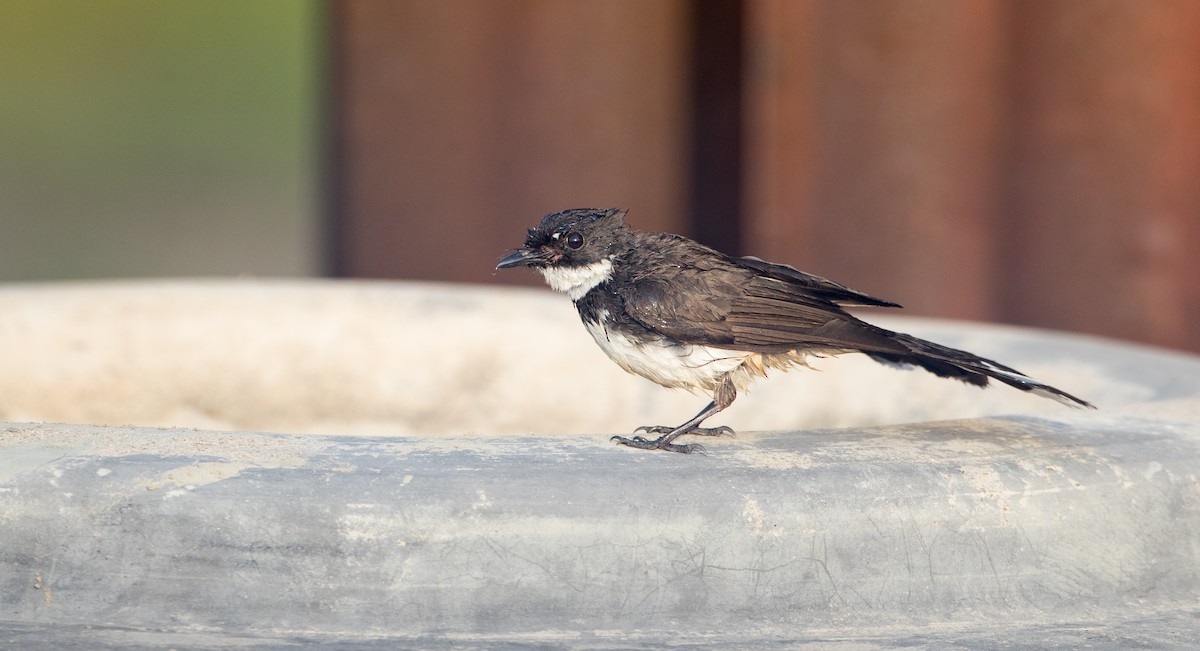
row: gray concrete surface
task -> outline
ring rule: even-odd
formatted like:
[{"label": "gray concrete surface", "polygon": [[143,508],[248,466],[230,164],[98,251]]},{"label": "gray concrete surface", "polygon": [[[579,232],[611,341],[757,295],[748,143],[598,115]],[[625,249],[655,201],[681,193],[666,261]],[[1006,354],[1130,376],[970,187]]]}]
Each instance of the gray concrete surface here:
[{"label": "gray concrete surface", "polygon": [[[11,363],[0,373],[0,406],[6,414],[38,412],[61,377],[64,399],[108,401],[113,420],[137,423],[150,415],[199,413],[167,403],[224,388],[242,407],[213,400],[204,418],[286,422],[286,407],[328,387],[346,406],[311,406],[320,427],[352,433],[273,434],[193,428],[16,422],[0,425],[0,645],[12,648],[282,648],[313,644],[339,648],[1102,648],[1195,648],[1200,635],[1200,359],[1087,338],[988,326],[891,320],[889,324],[996,357],[1098,403],[1098,412],[1043,406],[1016,392],[973,390],[847,359],[830,362],[822,373],[797,373],[768,380],[731,408],[780,426],[709,442],[709,456],[652,453],[613,446],[606,438],[676,407],[655,402],[666,390],[619,385],[627,379],[601,356],[593,367],[587,335],[539,292],[348,284],[211,283],[0,289],[3,340],[26,364],[24,389]],[[463,344],[492,370],[441,384],[404,372],[390,385],[379,378],[402,361],[441,359],[464,374],[450,341]],[[776,393],[798,376],[825,381],[815,425],[789,425],[812,396]],[[547,433],[540,408],[553,401],[576,427],[589,433]],[[507,431],[453,428],[486,419],[501,399]],[[243,406],[273,387],[282,395],[256,410]],[[288,349],[270,372],[248,367]],[[416,436],[410,429],[432,421],[446,429]],[[960,407],[971,396],[980,399],[985,414]],[[820,423],[843,411],[859,423]],[[701,399],[682,394],[683,417]],[[385,336],[423,343],[370,344]],[[598,404],[611,412],[588,427]],[[436,306],[420,318],[410,310],[421,304]],[[434,401],[410,413],[402,404]],[[379,406],[397,392],[401,406]],[[437,407],[462,413],[428,417]]]}]

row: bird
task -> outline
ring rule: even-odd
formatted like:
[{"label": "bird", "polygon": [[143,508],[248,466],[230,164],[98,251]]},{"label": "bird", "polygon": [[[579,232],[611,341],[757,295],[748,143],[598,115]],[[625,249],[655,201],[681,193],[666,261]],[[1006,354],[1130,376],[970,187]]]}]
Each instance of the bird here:
[{"label": "bird", "polygon": [[990,359],[867,323],[845,310],[849,307],[899,308],[897,303],[879,299],[793,267],[756,258],[727,255],[679,234],[636,231],[625,224],[626,209],[576,208],[548,214],[527,233],[523,246],[498,260],[496,270],[527,266],[541,273],[548,286],[570,297],[587,331],[607,356],[624,370],[665,386],[710,394],[712,401],[692,418],[677,426],[641,426],[630,436],[613,436],[615,443],[633,448],[684,453],[706,452],[700,444],[674,442],[682,435],[718,436],[734,434],[730,427],[701,428],[703,421],[731,406],[739,392],[771,370],[808,366],[808,359],[858,352],[889,366],[917,367],[936,375],[984,388],[992,380],[1075,407],[1095,408],[1093,404]]}]

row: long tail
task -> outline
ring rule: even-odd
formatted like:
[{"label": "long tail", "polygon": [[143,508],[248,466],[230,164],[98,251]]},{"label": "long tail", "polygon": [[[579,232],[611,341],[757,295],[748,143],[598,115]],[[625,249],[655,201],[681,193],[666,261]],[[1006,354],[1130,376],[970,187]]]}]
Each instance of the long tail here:
[{"label": "long tail", "polygon": [[1095,408],[1092,404],[1057,388],[1033,379],[1014,369],[994,361],[968,352],[947,347],[902,333],[888,333],[890,339],[907,349],[907,353],[863,351],[876,361],[889,365],[918,366],[941,377],[956,379],[980,387],[986,386],[991,378],[1020,390],[1052,399],[1069,406]]}]

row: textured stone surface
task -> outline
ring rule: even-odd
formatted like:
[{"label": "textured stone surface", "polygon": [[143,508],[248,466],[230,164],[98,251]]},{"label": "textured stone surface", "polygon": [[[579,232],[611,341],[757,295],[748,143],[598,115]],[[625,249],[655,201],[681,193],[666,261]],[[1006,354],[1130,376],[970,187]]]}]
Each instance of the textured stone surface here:
[{"label": "textured stone surface", "polygon": [[[163,307],[161,320],[115,342],[131,364],[99,342],[79,310],[81,348],[63,348],[67,358],[89,350],[97,395],[165,395],[200,380],[242,388],[243,398],[271,392],[240,353],[271,361],[285,339],[295,354],[276,358],[279,391],[298,401],[320,393],[304,382],[349,372],[335,364],[340,341],[351,358],[361,348],[365,379],[404,356],[385,347],[372,363],[369,342],[348,340],[346,333],[391,313],[392,336],[404,340],[403,314],[414,305],[434,305],[439,330],[408,314],[426,349],[454,339],[486,354],[502,379],[463,378],[460,393],[520,382],[505,395],[513,414],[560,396],[572,397],[581,430],[600,401],[614,411],[588,434],[494,435],[485,428],[418,436],[398,425],[395,436],[273,434],[176,428],[13,423],[0,426],[0,640],[17,648],[272,648],[307,642],[364,646],[650,648],[662,647],[895,648],[1194,647],[1200,640],[1200,361],[1192,357],[1089,339],[987,326],[888,321],[1021,367],[1100,404],[1098,412],[1069,409],[998,388],[984,392],[847,360],[830,361],[826,373],[796,373],[769,380],[731,409],[787,422],[796,412],[774,386],[795,377],[835,378],[822,394],[827,412],[868,410],[859,426],[754,432],[708,442],[709,456],[652,453],[613,446],[606,435],[632,427],[649,412],[601,374],[626,379],[603,358],[591,369],[590,342],[572,317],[548,323],[533,316],[556,308],[537,293],[372,285],[255,284],[233,287],[101,286],[96,293],[126,307],[105,312],[129,328],[153,297],[191,304],[195,339],[156,355],[177,370],[137,385],[135,368],[156,358],[151,342],[177,341],[188,320]],[[448,402],[455,392],[402,374],[393,387],[411,403],[466,412],[473,401]],[[35,301],[14,301],[15,291],[42,292],[44,316],[65,308],[47,287],[0,292],[9,328],[32,324]],[[918,407],[903,402],[904,387],[938,419],[976,397],[992,415],[915,422]],[[509,351],[508,342],[484,340],[529,326],[548,347]],[[27,358],[31,384],[55,367],[67,381],[81,364]],[[30,347],[72,329],[48,316],[27,329]],[[353,432],[361,404],[349,400],[341,421]],[[112,387],[96,378],[105,367],[130,385]],[[327,344],[297,358],[319,330]],[[308,311],[310,327],[277,319]],[[335,428],[339,413],[332,406],[321,427]],[[446,421],[487,418],[486,413],[448,415]],[[222,314],[232,304],[260,314]],[[646,386],[645,400],[669,393]],[[5,392],[4,410],[22,408]]]}]

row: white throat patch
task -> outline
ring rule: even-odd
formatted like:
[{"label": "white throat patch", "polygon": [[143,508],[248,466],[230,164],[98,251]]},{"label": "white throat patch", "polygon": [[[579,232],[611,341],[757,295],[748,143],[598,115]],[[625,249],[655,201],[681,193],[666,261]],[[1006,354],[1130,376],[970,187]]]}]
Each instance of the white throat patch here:
[{"label": "white throat patch", "polygon": [[581,299],[587,292],[611,278],[613,265],[611,259],[605,259],[589,265],[576,267],[549,267],[539,269],[548,284],[552,289],[566,293],[574,301]]}]

